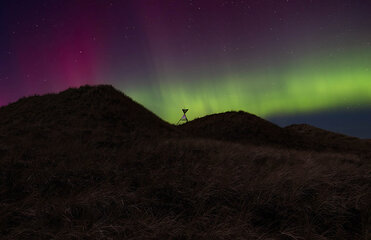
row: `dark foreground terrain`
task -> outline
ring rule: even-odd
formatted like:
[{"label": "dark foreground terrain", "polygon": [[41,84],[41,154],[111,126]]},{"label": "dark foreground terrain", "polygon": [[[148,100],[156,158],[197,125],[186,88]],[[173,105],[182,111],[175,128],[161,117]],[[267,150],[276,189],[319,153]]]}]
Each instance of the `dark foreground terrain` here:
[{"label": "dark foreground terrain", "polygon": [[354,138],[326,131],[307,125],[295,125],[282,128],[248,113],[232,112],[207,116],[177,127],[167,123],[110,86],[86,87],[71,89],[58,94],[28,97],[0,109],[0,239],[179,239],[288,239],[371,239],[371,141]]}]

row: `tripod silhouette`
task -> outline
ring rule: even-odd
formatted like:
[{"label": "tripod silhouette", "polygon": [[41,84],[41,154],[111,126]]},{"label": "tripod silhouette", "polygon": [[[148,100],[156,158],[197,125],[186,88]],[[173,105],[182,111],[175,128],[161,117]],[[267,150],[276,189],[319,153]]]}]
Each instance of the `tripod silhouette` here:
[{"label": "tripod silhouette", "polygon": [[186,116],[186,111],[187,113],[188,109],[182,109],[183,113],[183,115],[177,123],[178,126],[179,122],[184,121],[188,122],[188,120]]}]

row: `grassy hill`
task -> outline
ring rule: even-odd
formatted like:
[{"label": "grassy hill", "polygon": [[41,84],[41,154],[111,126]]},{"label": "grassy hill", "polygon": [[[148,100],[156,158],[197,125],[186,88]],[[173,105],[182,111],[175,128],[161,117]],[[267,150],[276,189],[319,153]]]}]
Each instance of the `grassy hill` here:
[{"label": "grassy hill", "polygon": [[342,136],[308,126],[294,126],[282,128],[248,113],[234,112],[208,116],[181,126],[174,126],[163,121],[155,115],[110,86],[86,86],[76,89],[69,89],[61,93],[24,98],[0,109],[0,239],[363,239],[371,239],[371,166],[369,141]]},{"label": "grassy hill", "polygon": [[302,150],[323,151],[352,152],[355,154],[366,154],[370,153],[371,145],[369,141],[332,132],[321,129],[305,124],[295,124],[282,128],[270,122],[251,114],[241,111],[239,112],[229,112],[214,114],[199,118],[179,126],[179,128],[195,137],[240,143],[268,146],[274,146],[280,148],[285,148]]}]

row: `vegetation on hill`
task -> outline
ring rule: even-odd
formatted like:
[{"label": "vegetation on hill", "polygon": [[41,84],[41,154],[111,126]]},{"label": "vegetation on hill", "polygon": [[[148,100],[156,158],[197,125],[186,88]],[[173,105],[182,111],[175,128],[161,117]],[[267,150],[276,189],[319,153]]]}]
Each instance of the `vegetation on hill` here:
[{"label": "vegetation on hill", "polygon": [[[25,98],[0,109],[0,239],[224,239],[371,239],[371,166],[369,141],[356,139],[342,142],[328,132],[324,135],[310,134],[295,127],[282,128],[250,114],[239,112],[227,113],[205,117],[179,127],[168,124],[123,94],[109,86],[85,86],[78,89],[70,89],[61,93]],[[315,142],[322,146],[315,148]]]}]

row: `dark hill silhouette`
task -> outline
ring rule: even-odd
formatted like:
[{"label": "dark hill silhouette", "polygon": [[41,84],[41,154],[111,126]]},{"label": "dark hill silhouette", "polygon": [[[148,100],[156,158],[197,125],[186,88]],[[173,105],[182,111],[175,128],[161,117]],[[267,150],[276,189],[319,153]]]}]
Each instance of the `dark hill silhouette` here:
[{"label": "dark hill silhouette", "polygon": [[200,118],[194,120],[179,126],[179,128],[194,136],[225,141],[229,141],[243,143],[249,143],[259,145],[268,145],[289,148],[315,150],[319,151],[328,150],[334,150],[342,152],[369,152],[371,146],[368,141],[324,130],[308,125],[293,125],[283,128],[252,114],[241,111],[237,112],[228,112],[210,115]]},{"label": "dark hill silhouette", "polygon": [[[356,153],[355,149],[340,153],[330,148],[312,148],[318,142],[334,141],[338,143],[343,136],[327,137],[333,134],[309,127],[303,129],[299,126],[281,128],[256,116],[241,112],[233,112],[208,116],[178,127],[168,124],[143,107],[110,86],[85,86],[77,89],[69,89],[60,93],[24,98],[0,109],[0,239],[47,239],[66,240],[89,239],[183,239],[315,239],[334,240],[351,239],[360,240],[369,239],[371,226],[371,164],[369,156]],[[304,143],[309,145],[297,150]]]},{"label": "dark hill silhouette", "polygon": [[200,137],[209,138],[225,141],[251,143],[261,145],[274,144],[287,145],[292,142],[291,137],[287,132],[280,127],[272,123],[254,115],[241,111],[237,112],[228,112],[210,115],[190,121],[190,122],[180,125],[180,129],[184,130],[192,135]]},{"label": "dark hill silhouette", "polygon": [[354,137],[349,136],[342,134],[329,131],[322,129],[306,124],[294,124],[283,128],[291,132],[305,137],[306,141],[312,145],[322,146],[327,149],[331,149],[337,151],[342,151],[365,152],[371,152],[371,143],[369,140],[361,139]]},{"label": "dark hill silhouette", "polygon": [[309,137],[318,138],[331,141],[332,140],[341,140],[356,141],[361,140],[358,138],[349,136],[342,134],[329,131],[322,129],[306,124],[294,124],[292,125],[286,126],[285,129],[287,129]]},{"label": "dark hill silhouette", "polygon": [[95,128],[99,122],[99,127],[112,130],[116,129],[124,132],[141,131],[148,133],[154,133],[174,131],[174,128],[143,107],[109,85],[102,85],[100,86],[84,86],[77,89],[69,89],[58,94],[49,94],[42,96],[34,96],[22,99],[14,103],[0,109],[0,122],[1,126],[7,128],[18,125],[40,125],[44,126],[66,128],[71,126],[75,128]]},{"label": "dark hill silhouette", "polygon": [[122,144],[130,139],[131,143],[136,139],[166,137],[177,135],[178,130],[174,127],[157,117],[157,116],[112,87],[107,85],[99,86],[84,86],[77,89],[69,89],[58,94],[49,94],[41,96],[34,96],[22,99],[5,107],[0,108],[0,136],[21,145],[23,140],[31,141],[54,141],[56,140],[60,142],[73,140],[83,142],[95,142],[96,146],[103,146],[110,143],[106,140],[111,139],[114,144]]}]

